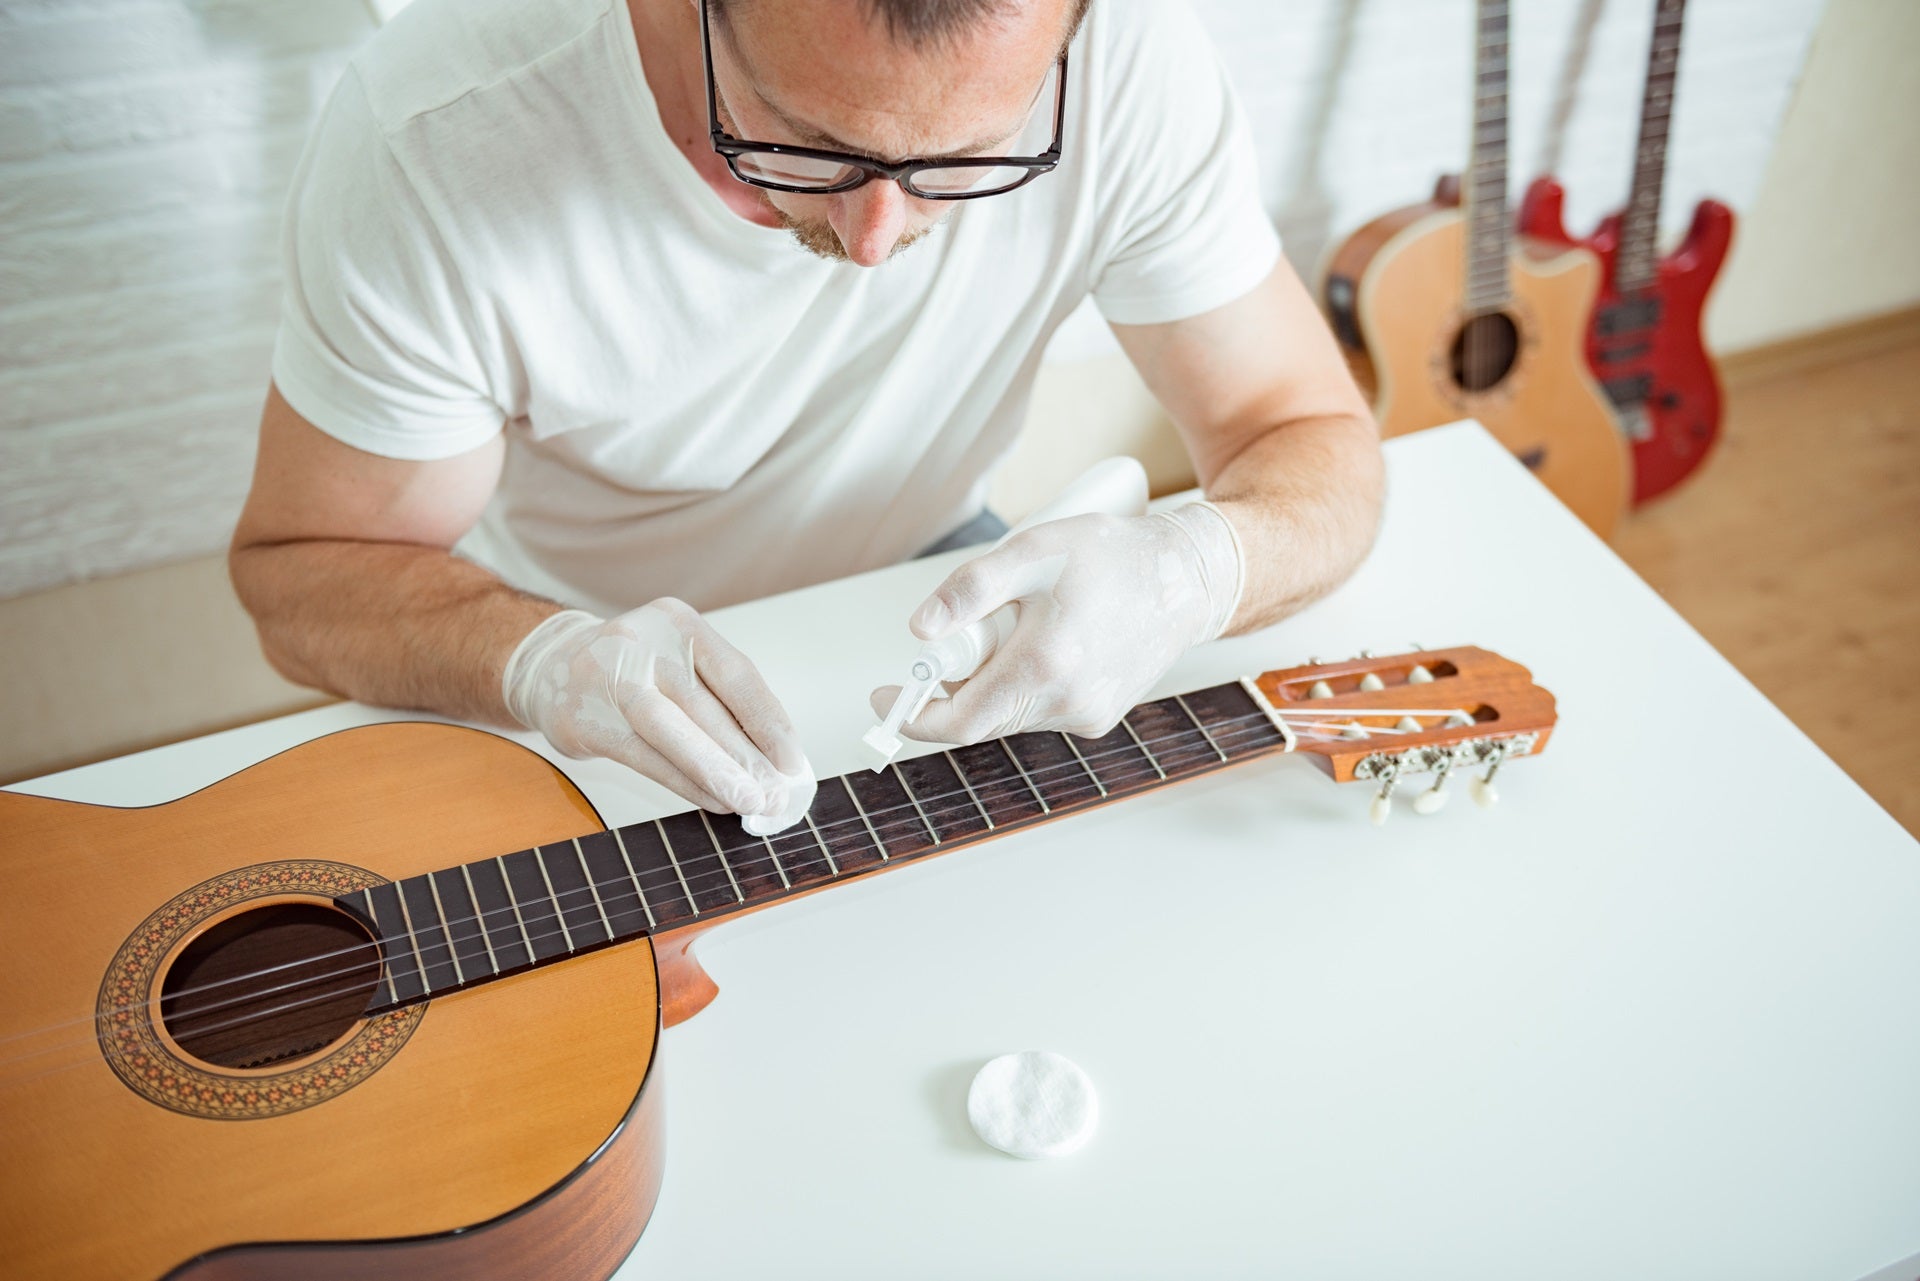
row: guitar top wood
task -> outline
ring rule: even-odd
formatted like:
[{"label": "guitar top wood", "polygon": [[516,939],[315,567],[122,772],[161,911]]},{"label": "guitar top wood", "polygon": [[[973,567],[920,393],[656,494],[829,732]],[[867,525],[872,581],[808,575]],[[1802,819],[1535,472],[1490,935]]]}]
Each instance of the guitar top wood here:
[{"label": "guitar top wood", "polygon": [[1363,355],[1373,384],[1374,412],[1384,435],[1394,436],[1470,417],[1482,423],[1601,538],[1609,537],[1630,499],[1631,461],[1606,399],[1588,369],[1584,351],[1588,320],[1599,285],[1599,263],[1592,253],[1575,248],[1543,256],[1527,241],[1510,256],[1511,299],[1506,314],[1517,328],[1518,346],[1512,369],[1492,386],[1472,391],[1456,377],[1457,343],[1471,317],[1466,308],[1467,219],[1463,210],[1438,200],[1394,211],[1365,225],[1341,246],[1330,263],[1325,293],[1333,309],[1336,333],[1350,350]]}]

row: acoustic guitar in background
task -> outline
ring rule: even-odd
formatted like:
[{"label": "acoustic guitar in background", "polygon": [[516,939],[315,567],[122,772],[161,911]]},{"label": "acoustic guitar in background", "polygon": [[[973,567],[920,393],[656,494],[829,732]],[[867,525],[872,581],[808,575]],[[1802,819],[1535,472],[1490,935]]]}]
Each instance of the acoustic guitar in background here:
[{"label": "acoustic guitar in background", "polygon": [[1721,432],[1721,387],[1701,335],[1702,309],[1731,244],[1735,216],[1724,203],[1708,199],[1697,204],[1689,231],[1673,254],[1659,259],[1657,249],[1669,122],[1673,103],[1685,0],[1657,0],[1631,194],[1625,210],[1606,217],[1590,237],[1577,242],[1564,228],[1562,185],[1549,176],[1534,180],[1520,204],[1519,232],[1546,244],[1586,246],[1602,263],[1602,284],[1586,341],[1587,359],[1616,412],[1633,454],[1633,501],[1640,504],[1671,489],[1701,465]]},{"label": "acoustic guitar in background", "polygon": [[1462,647],[1283,669],[1139,705],[1100,738],[1029,732],[823,780],[803,824],[771,838],[750,836],[737,818],[693,810],[607,830],[581,792],[542,757],[492,734],[439,724],[401,723],[352,729],[302,745],[188,797],[146,809],[120,809],[0,792],[0,940],[0,1274],[65,1281],[320,1281],[321,1277],[596,1281],[613,1273],[647,1224],[663,1172],[658,1029],[695,1014],[717,991],[689,950],[711,925],[805,894],[1280,752],[1308,756],[1335,778],[1374,788],[1374,821],[1384,820],[1396,786],[1417,782],[1416,813],[1438,809],[1456,775],[1484,805],[1501,763],[1544,750],[1555,723],[1554,699],[1519,666],[1483,649]]},{"label": "acoustic guitar in background", "polygon": [[1628,503],[1630,456],[1582,352],[1601,268],[1589,250],[1571,247],[1541,258],[1534,245],[1514,243],[1506,197],[1507,165],[1506,113],[1508,20],[1507,0],[1478,0],[1472,149],[1463,205],[1460,181],[1443,177],[1431,201],[1390,212],[1357,230],[1331,256],[1323,289],[1323,304],[1363,383],[1372,382],[1375,414],[1384,434],[1393,436],[1469,417],[1476,418],[1593,530],[1605,539]]}]

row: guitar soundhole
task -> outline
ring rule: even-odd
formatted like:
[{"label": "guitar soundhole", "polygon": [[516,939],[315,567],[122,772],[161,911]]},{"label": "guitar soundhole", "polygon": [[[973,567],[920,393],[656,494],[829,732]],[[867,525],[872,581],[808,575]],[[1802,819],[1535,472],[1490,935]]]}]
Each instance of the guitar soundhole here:
[{"label": "guitar soundhole", "polygon": [[379,978],[378,955],[370,936],[355,919],[326,905],[281,902],[242,913],[210,927],[181,952],[162,984],[161,1019],[168,1033],[184,1051],[203,1062],[229,1068],[258,1067],[318,1052],[347,1035],[366,1011]]},{"label": "guitar soundhole", "polygon": [[1505,313],[1496,312],[1472,318],[1458,333],[1451,349],[1450,358],[1452,376],[1458,385],[1470,392],[1484,391],[1498,384],[1513,368],[1519,349],[1519,333],[1515,322]]}]

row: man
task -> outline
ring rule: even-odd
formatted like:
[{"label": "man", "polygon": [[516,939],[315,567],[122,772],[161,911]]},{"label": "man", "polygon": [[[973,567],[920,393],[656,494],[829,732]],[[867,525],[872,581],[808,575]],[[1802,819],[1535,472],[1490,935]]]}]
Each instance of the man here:
[{"label": "man", "polygon": [[1369,547],[1380,507],[1380,456],[1372,421],[1260,208],[1247,129],[1203,32],[1169,0],[958,0],[419,0],[351,62],[296,173],[284,238],[288,289],[252,492],[233,542],[231,573],[271,662],[289,678],[369,702],[537,729],[566,754],[611,756],[714,812],[777,814],[807,770],[789,720],[752,665],[696,611],[904,559],[982,516],[985,479],[1016,433],[1044,340],[1089,292],[1182,434],[1210,500],[1164,516],[1076,518],[1039,527],[960,567],[908,622],[926,640],[1020,600],[1018,629],[976,676],[905,728],[912,736],[961,743],[1035,727],[1102,733],[1193,643],[1277,621],[1346,577]]}]

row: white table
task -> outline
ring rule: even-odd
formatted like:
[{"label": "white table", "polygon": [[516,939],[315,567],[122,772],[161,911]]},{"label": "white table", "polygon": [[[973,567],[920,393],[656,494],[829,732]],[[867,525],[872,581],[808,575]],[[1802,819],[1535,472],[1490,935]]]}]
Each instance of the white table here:
[{"label": "white table", "polygon": [[[1364,648],[1479,643],[1525,663],[1559,697],[1560,727],[1546,754],[1503,770],[1501,806],[1367,824],[1365,791],[1334,786],[1304,760],[1273,759],[764,912],[715,931],[700,951],[722,995],[663,1041],[671,1136],[663,1197],[622,1277],[1175,1277],[1912,1279],[1920,1269],[1920,852],[1906,834],[1480,430],[1467,424],[1392,442],[1389,514],[1376,553],[1349,586],[1280,628],[1196,650],[1165,681],[1166,692]],[[729,609],[713,616],[785,698],[822,773],[855,769],[869,688],[893,680],[912,647],[903,619],[955,554]],[[1100,1088],[1103,1124],[1089,1146],[1066,1160],[1024,1164],[985,1149],[966,1127],[964,1089],[980,1062],[1022,1048],[1050,1048],[1078,1060]],[[341,705],[49,777],[19,790],[127,805],[170,800],[294,743],[394,714]],[[684,807],[610,764],[562,762],[612,824]]]}]

